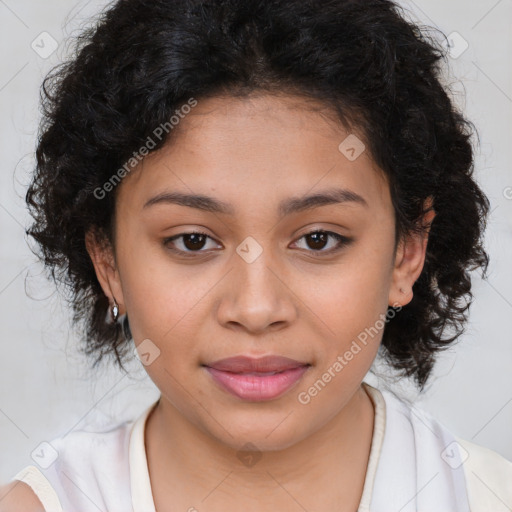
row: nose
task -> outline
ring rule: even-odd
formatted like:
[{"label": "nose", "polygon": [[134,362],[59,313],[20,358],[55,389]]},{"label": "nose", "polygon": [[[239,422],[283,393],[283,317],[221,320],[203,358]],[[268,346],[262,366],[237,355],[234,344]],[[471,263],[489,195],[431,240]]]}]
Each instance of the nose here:
[{"label": "nose", "polygon": [[253,334],[261,333],[266,331],[280,329],[292,323],[297,316],[296,297],[290,286],[291,277],[271,256],[271,250],[262,250],[258,257],[253,260],[237,253],[233,258],[233,266],[227,277],[225,286],[220,289],[221,295],[217,312],[219,322],[226,327],[245,330]]}]

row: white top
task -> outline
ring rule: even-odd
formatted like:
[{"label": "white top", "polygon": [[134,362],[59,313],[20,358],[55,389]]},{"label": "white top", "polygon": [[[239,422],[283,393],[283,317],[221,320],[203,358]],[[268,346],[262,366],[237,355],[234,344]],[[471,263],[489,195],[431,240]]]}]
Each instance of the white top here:
[{"label": "white top", "polygon": [[[512,508],[512,463],[493,451],[456,437],[428,413],[408,404],[389,391],[382,391],[362,382],[374,405],[375,415],[371,449],[362,496],[357,512],[510,512]],[[114,426],[101,432],[73,431],[63,438],[55,438],[42,453],[42,467],[28,466],[17,473],[11,480],[20,480],[28,484],[40,499],[46,512],[88,512],[92,511],[117,512],[155,512],[147,461],[144,438],[146,420],[157,401],[145,409],[138,418]],[[52,452],[58,457],[50,465]]]}]

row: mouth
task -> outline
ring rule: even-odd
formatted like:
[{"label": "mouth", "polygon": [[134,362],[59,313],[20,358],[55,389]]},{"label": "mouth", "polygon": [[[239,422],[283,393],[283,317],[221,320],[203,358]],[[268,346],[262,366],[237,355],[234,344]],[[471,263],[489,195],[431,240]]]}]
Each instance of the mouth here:
[{"label": "mouth", "polygon": [[291,389],[300,380],[311,365],[309,363],[305,363],[281,356],[268,356],[257,359],[244,356],[232,357],[234,358],[223,359],[207,365],[203,365],[216,384],[223,390],[246,401],[264,401],[278,398]]}]

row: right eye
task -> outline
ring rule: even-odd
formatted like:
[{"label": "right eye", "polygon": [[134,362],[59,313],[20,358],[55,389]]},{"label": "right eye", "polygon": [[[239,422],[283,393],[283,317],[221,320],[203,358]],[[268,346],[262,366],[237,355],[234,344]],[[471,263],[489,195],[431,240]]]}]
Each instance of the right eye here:
[{"label": "right eye", "polygon": [[[210,236],[205,233],[197,231],[193,231],[191,232],[183,233],[164,239],[163,243],[166,248],[173,252],[181,254],[206,252],[208,251],[200,250],[204,247],[206,239],[214,240]],[[184,248],[176,248],[176,244],[175,240],[184,239],[179,243]],[[169,245],[175,246],[173,248]]]}]

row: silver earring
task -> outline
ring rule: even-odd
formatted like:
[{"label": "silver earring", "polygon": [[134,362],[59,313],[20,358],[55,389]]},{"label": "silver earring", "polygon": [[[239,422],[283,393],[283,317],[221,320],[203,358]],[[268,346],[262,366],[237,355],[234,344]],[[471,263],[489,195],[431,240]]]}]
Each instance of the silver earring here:
[{"label": "silver earring", "polygon": [[112,304],[110,311],[113,324],[114,323],[116,323],[119,315],[119,307],[114,297],[113,300],[113,306]]}]

